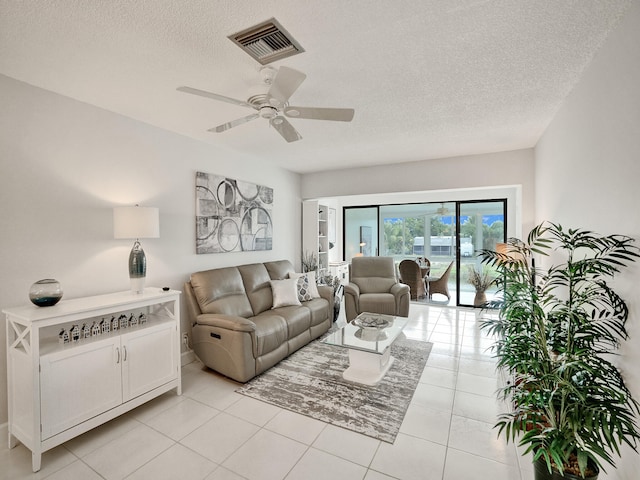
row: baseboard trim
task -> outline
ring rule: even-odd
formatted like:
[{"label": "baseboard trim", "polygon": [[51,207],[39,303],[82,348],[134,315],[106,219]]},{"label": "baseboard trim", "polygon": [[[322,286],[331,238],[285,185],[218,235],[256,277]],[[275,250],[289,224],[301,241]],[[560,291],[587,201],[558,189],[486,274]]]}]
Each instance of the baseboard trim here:
[{"label": "baseboard trim", "polygon": [[193,350],[188,350],[186,351],[181,353],[181,366],[184,366],[196,360],[196,358],[195,354]]}]

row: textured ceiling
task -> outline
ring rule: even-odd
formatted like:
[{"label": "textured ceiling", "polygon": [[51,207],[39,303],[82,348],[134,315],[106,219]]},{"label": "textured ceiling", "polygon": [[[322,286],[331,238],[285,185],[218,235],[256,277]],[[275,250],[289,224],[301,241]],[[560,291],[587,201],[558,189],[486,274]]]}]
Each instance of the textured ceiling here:
[{"label": "textured ceiling", "polygon": [[[234,151],[271,161],[298,173],[527,148],[534,145],[607,36],[634,0],[417,0],[413,1],[325,0],[321,2],[294,0],[22,0],[0,0],[0,73],[28,83],[184,135]],[[259,77],[258,64],[226,37],[274,16],[305,49],[304,53],[271,64],[299,69],[308,77],[291,99],[294,106],[353,107],[356,112],[352,123],[290,120],[304,139],[288,145],[262,118],[217,135],[207,129],[252,113],[246,108],[177,92],[176,87],[186,85],[245,101]]]}]

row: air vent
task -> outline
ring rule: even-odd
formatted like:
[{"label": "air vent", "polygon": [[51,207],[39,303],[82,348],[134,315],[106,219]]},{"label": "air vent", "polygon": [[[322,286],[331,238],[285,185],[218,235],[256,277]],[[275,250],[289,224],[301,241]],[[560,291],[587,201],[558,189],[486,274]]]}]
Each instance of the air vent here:
[{"label": "air vent", "polygon": [[235,43],[253,58],[263,65],[304,52],[304,50],[300,45],[279,23],[274,17],[260,24],[227,37]]}]

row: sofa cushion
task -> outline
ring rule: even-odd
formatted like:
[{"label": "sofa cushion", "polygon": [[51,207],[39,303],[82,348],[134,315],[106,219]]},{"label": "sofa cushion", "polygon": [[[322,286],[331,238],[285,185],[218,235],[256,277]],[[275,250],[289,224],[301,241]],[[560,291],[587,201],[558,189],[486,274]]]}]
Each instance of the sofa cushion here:
[{"label": "sofa cushion", "polygon": [[392,315],[395,315],[396,309],[396,304],[394,295],[390,293],[371,293],[367,294],[361,294],[359,298],[360,312],[373,312]]},{"label": "sofa cushion", "polygon": [[254,315],[253,311],[245,290],[243,280],[237,267],[228,267],[192,273],[190,281],[196,298],[202,312],[212,314],[218,313],[228,315],[236,315],[242,317],[249,317]]},{"label": "sofa cushion", "polygon": [[252,315],[257,315],[262,312],[271,309],[273,299],[269,274],[264,264],[260,263],[252,264],[239,266],[238,268],[244,283],[245,291],[253,311]]},{"label": "sofa cushion", "polygon": [[262,313],[264,314],[250,318],[256,325],[255,333],[257,350],[257,356],[262,356],[279,348],[282,344],[286,342],[288,333],[287,324],[284,318],[278,315]]},{"label": "sofa cushion", "polygon": [[275,280],[284,279],[288,278],[289,272],[293,272],[294,270],[293,266],[290,261],[286,260],[278,260],[280,261],[265,262],[264,265],[268,272],[270,279]]},{"label": "sofa cushion", "polygon": [[274,309],[269,312],[266,312],[254,318],[256,322],[261,316],[271,315],[275,314],[283,318],[287,326],[287,339],[293,338],[308,330],[311,324],[311,313],[309,309],[298,306],[287,306]]},{"label": "sofa cushion", "polygon": [[303,273],[298,273],[290,272],[288,277],[297,279],[298,299],[302,302],[308,301],[314,298],[321,298],[317,288],[316,279],[316,271],[311,272]]},{"label": "sofa cushion", "polygon": [[297,287],[297,280],[293,279],[285,279],[283,280],[273,280],[270,282],[273,295],[273,300],[272,309],[276,309],[280,307],[291,306],[300,306],[300,302],[298,298]]},{"label": "sofa cushion", "polygon": [[360,277],[356,278],[352,278],[352,282],[358,285],[361,293],[368,293],[389,292],[392,286],[393,286],[398,282],[394,278],[384,277]]},{"label": "sofa cushion", "polygon": [[333,312],[328,312],[329,308],[327,300],[323,298],[317,298],[303,303],[303,306],[310,310],[310,315],[311,325],[315,326],[320,324],[328,318],[333,318]]}]

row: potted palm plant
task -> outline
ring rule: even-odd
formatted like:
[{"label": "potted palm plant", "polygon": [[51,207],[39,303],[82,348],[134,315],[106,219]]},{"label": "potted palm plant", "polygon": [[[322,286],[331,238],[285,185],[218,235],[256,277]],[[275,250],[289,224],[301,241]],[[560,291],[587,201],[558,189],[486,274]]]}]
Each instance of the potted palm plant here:
[{"label": "potted palm plant", "polygon": [[[626,386],[621,372],[610,360],[620,342],[628,337],[625,325],[628,315],[627,305],[608,283],[620,270],[640,256],[632,238],[621,235],[602,236],[586,230],[567,230],[556,224],[545,222],[533,229],[526,242],[510,238],[505,252],[481,251],[482,262],[498,269],[497,285],[499,298],[488,303],[498,310],[498,315],[483,320],[483,327],[496,338],[493,348],[500,367],[509,378],[499,392],[512,409],[500,415],[496,424],[500,434],[524,447],[526,453],[533,453],[535,480],[563,478],[596,478],[606,462],[615,467],[613,454],[620,455],[620,446],[625,443],[636,450],[639,435],[635,415],[639,413],[639,406]],[[549,269],[535,269],[532,254],[548,257]]]}]

